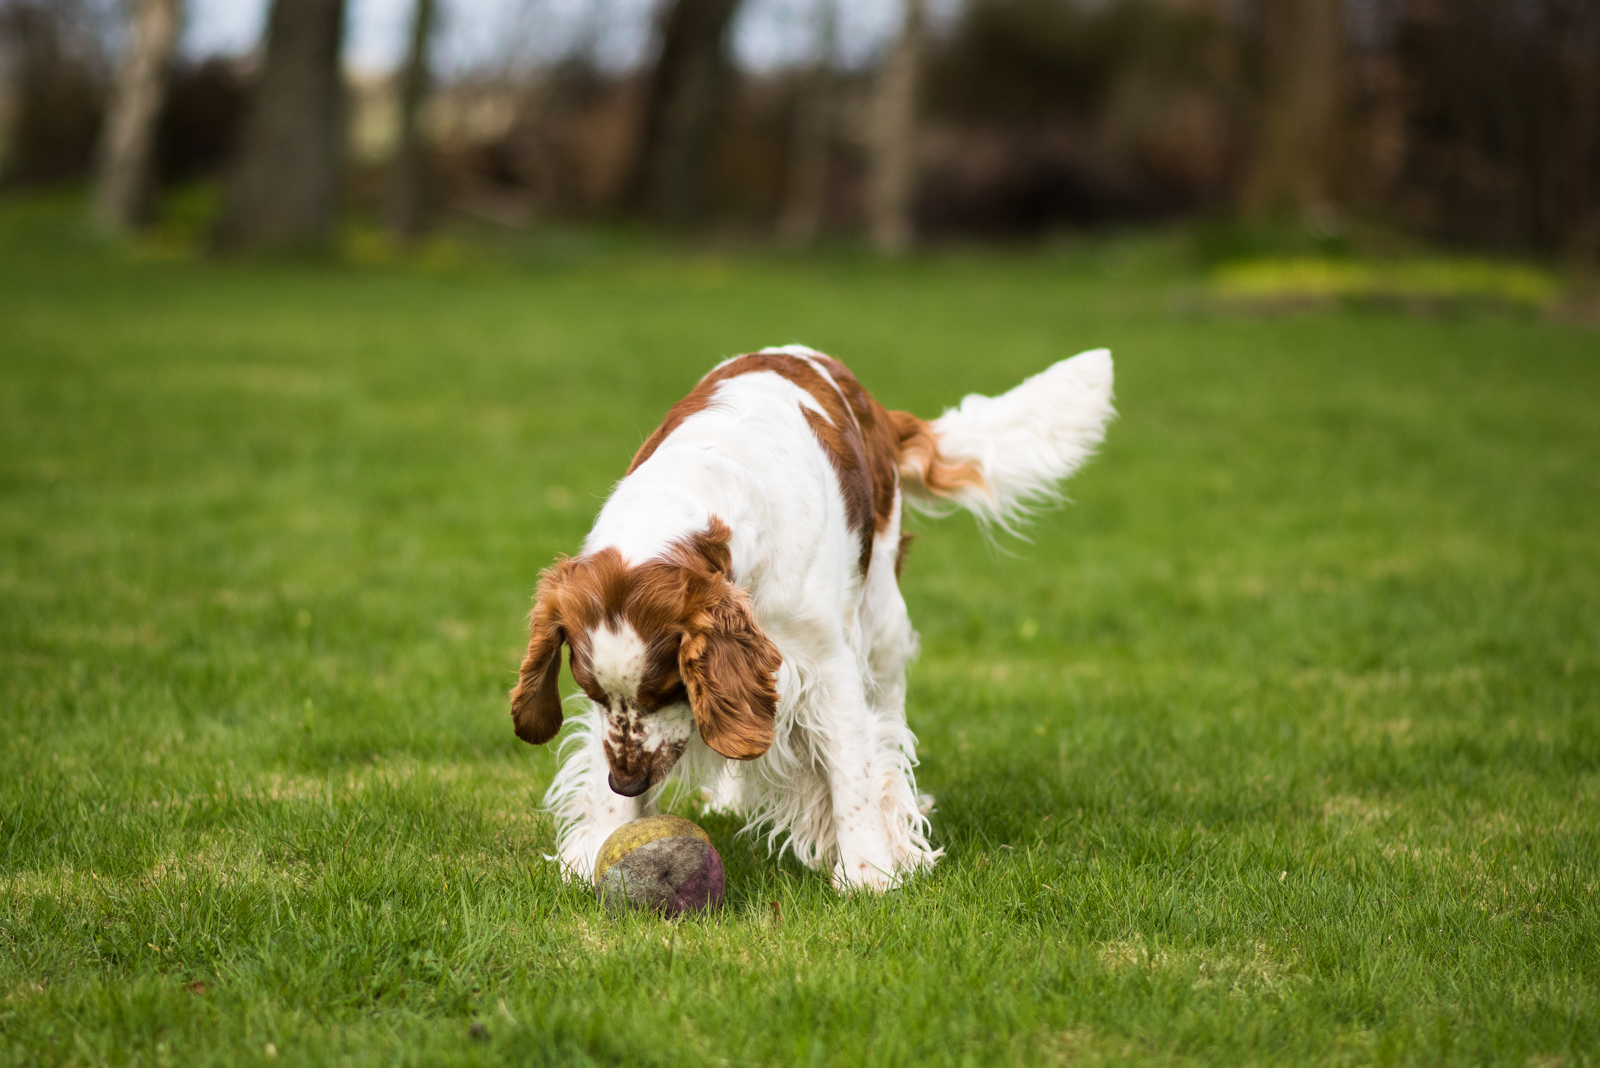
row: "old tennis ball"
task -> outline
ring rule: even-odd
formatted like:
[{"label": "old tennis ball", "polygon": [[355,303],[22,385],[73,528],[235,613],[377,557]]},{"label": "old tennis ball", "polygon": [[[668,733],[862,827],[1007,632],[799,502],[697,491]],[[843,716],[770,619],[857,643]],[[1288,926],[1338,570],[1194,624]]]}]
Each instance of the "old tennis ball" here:
[{"label": "old tennis ball", "polygon": [[599,898],[608,909],[644,908],[675,916],[687,911],[702,911],[721,905],[725,891],[725,872],[720,856],[705,831],[691,821],[676,815],[655,815],[638,819],[619,828],[603,843],[597,858],[594,877]]}]

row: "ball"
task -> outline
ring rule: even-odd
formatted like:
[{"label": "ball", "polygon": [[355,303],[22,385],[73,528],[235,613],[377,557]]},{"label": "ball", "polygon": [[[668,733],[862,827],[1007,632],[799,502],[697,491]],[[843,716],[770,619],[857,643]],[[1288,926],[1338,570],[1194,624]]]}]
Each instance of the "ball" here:
[{"label": "ball", "polygon": [[630,908],[650,909],[668,916],[711,909],[722,903],[725,891],[725,873],[722,861],[706,832],[691,821],[675,815],[653,815],[630,822],[612,833],[601,847],[596,862],[594,878],[599,899],[609,910],[618,911]]}]

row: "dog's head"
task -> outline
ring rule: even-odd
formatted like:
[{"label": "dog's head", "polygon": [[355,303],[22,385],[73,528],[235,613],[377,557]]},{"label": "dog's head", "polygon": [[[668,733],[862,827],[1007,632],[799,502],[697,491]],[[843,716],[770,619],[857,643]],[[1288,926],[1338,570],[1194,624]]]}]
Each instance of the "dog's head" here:
[{"label": "dog's head", "polygon": [[563,719],[558,685],[561,644],[569,646],[573,678],[602,713],[611,789],[633,797],[666,779],[696,727],[708,746],[729,759],[753,759],[765,753],[773,741],[777,698],[775,675],[782,659],[753,617],[746,593],[732,582],[728,527],[715,518],[706,531],[678,542],[660,558],[629,566],[614,548],[559,561],[541,575],[531,620],[531,639],[511,701],[515,731],[524,741],[542,745],[557,734]]}]

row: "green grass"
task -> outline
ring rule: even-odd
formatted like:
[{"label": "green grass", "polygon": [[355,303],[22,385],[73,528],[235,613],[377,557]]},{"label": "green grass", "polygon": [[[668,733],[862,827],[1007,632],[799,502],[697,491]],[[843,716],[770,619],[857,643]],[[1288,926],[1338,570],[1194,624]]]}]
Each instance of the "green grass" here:
[{"label": "green grass", "polygon": [[[81,242],[54,207],[0,212],[0,1065],[473,1064],[1499,1064],[1553,1068],[1600,1064],[1600,336],[1582,328],[1469,309],[1431,320],[1362,307],[1258,318],[1202,310],[1169,242],[1121,242],[1018,255],[956,254],[900,265],[583,245],[385,266],[217,265],[133,258]],[[836,896],[820,876],[768,857],[722,818],[705,819],[730,868],[729,904],[714,920],[613,919],[545,862],[553,830],[537,809],[552,757],[513,740],[506,706],[537,570],[578,543],[600,499],[663,411],[719,356],[798,339],[835,352],[889,405],[931,414],[968,391],[996,391],[1082,347],[1115,348],[1121,417],[1065,509],[1040,517],[1030,542],[990,547],[965,517],[922,524],[903,585],[925,643],[909,699],[945,859],[933,874],[883,898]]]}]

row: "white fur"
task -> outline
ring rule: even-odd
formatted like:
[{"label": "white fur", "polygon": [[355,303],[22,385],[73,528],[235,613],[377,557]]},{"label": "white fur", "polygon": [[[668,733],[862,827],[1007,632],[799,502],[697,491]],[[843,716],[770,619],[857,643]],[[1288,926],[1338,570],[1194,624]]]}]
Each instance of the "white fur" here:
[{"label": "white fur", "polygon": [[[769,847],[789,849],[806,865],[831,871],[837,887],[886,889],[942,855],[927,840],[930,799],[915,790],[915,741],[904,714],[906,664],[916,655],[917,641],[893,573],[902,522],[898,496],[887,529],[877,534],[865,584],[858,574],[858,546],[832,466],[800,409],[818,410],[810,395],[776,373],[753,373],[720,383],[712,406],[686,419],[640,467],[618,484],[584,543],[586,553],[615,546],[631,564],[655,557],[677,538],[705,529],[714,515],[730,527],[734,580],[748,590],[757,621],[782,655],[775,742],[761,758],[747,762],[726,761],[692,732],[670,779],[702,786],[713,809],[741,813],[750,828],[764,828]],[[955,500],[989,521],[1009,528],[1031,502],[1053,496],[1057,482],[1088,458],[1110,416],[1110,355],[1102,350],[1063,361],[999,398],[969,397],[933,424],[943,453],[978,463],[995,492],[966,491]],[[545,801],[559,822],[559,855],[569,875],[588,878],[600,845],[611,831],[654,807],[662,787],[630,800],[609,790],[603,744],[605,711],[584,700],[579,725],[563,742],[563,760]],[[627,636],[608,631],[604,659],[618,676],[628,675],[633,652]],[[775,350],[809,359],[819,354],[798,345]]]},{"label": "white fur", "polygon": [[627,620],[621,620],[616,626],[606,625],[596,629],[590,634],[591,650],[591,668],[596,684],[609,693],[630,703],[634,701],[646,666],[647,651],[644,643]]},{"label": "white fur", "polygon": [[695,731],[695,723],[692,708],[687,702],[664,706],[653,713],[643,717],[643,736],[642,747],[645,751],[654,753],[664,748],[684,744]]},{"label": "white fur", "polygon": [[[1115,413],[1112,404],[1113,367],[1110,351],[1098,348],[1059,362],[997,398],[971,394],[932,423],[942,454],[951,459],[977,463],[993,492],[970,488],[958,491],[952,498],[984,521],[1010,532],[1029,514],[1030,506],[1059,499],[1059,483],[1084,464],[1103,440],[1105,427]],[[910,498],[914,508],[938,513],[945,501],[918,496]]]}]

